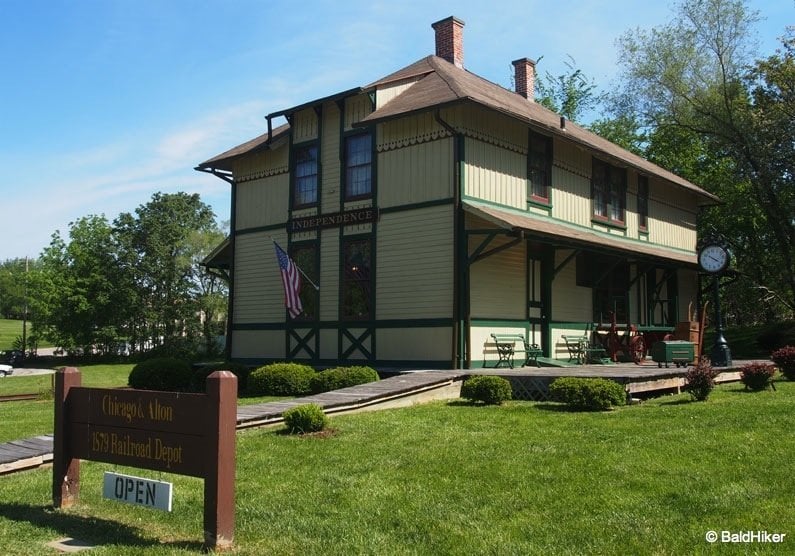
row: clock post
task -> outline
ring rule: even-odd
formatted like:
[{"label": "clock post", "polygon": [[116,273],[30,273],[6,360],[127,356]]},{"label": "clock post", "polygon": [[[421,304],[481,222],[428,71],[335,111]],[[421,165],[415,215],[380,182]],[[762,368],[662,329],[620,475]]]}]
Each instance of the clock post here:
[{"label": "clock post", "polygon": [[713,241],[708,241],[699,249],[698,260],[701,269],[712,275],[715,312],[715,340],[710,354],[711,364],[716,367],[728,367],[732,365],[731,353],[724,335],[723,322],[720,306],[719,284],[722,273],[729,267],[730,257],[728,249],[721,243]]},{"label": "clock post", "polygon": [[720,275],[716,273],[713,277],[714,300],[715,312],[715,325],[716,329],[715,340],[710,355],[712,365],[716,367],[728,367],[732,365],[731,353],[727,342],[724,335],[722,315],[720,308],[720,302],[719,289]]}]

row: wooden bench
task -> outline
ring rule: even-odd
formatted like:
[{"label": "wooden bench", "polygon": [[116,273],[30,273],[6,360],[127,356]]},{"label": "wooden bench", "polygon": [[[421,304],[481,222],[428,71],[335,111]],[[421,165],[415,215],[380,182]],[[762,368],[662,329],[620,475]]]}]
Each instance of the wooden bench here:
[{"label": "wooden bench", "polygon": [[583,364],[597,360],[600,361],[605,354],[605,349],[601,347],[593,346],[589,343],[587,336],[571,335],[561,335],[564,341],[569,354],[569,362],[575,361],[580,364]]},{"label": "wooden bench", "polygon": [[502,334],[492,333],[491,336],[494,340],[499,358],[495,368],[499,367],[502,363],[506,363],[510,368],[514,368],[514,357],[516,353],[524,353],[525,355],[522,366],[527,366],[532,360],[537,368],[541,366],[536,358],[542,355],[542,351],[537,344],[529,344],[526,340],[524,335],[520,334]]}]

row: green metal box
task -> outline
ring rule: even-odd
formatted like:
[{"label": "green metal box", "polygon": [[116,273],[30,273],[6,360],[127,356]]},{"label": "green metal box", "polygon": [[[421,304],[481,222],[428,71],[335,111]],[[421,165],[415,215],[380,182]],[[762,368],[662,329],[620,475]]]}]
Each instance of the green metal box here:
[{"label": "green metal box", "polygon": [[695,347],[694,343],[686,341],[658,341],[652,347],[651,354],[653,361],[658,363],[658,367],[662,367],[663,362],[668,369],[670,363],[674,363],[677,367],[681,366],[685,367],[695,360]]}]

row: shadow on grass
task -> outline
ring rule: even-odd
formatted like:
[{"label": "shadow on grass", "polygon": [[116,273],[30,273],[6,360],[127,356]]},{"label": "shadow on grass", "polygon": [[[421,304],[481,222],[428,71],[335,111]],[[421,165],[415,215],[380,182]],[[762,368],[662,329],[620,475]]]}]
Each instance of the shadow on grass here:
[{"label": "shadow on grass", "polygon": [[670,406],[687,405],[693,403],[698,403],[698,401],[688,397],[689,398],[675,400],[667,401],[660,402],[660,405]]},{"label": "shadow on grass", "polygon": [[114,521],[93,517],[77,515],[58,510],[50,506],[38,506],[19,504],[0,503],[0,516],[13,521],[26,521],[37,527],[55,530],[60,535],[73,538],[96,546],[115,545],[134,547],[167,546],[194,551],[201,551],[203,547],[202,541],[164,541],[141,537],[139,529]]}]

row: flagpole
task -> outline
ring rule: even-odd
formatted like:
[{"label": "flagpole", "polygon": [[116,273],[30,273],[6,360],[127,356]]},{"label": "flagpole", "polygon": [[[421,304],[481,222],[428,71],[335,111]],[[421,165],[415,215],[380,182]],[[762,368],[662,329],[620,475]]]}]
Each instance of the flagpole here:
[{"label": "flagpole", "polygon": [[[304,278],[317,290],[315,291],[319,291],[319,286],[314,283],[298,265],[294,263],[295,268],[299,271]],[[275,240],[271,237],[270,238],[273,243],[281,249],[281,248]]]}]

